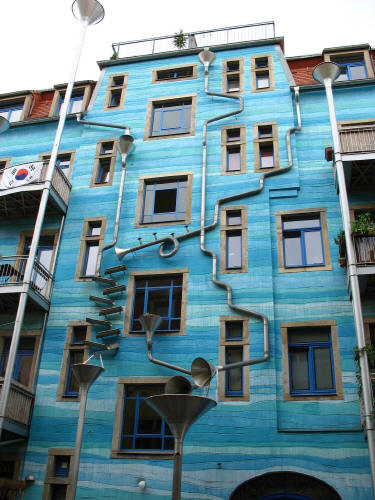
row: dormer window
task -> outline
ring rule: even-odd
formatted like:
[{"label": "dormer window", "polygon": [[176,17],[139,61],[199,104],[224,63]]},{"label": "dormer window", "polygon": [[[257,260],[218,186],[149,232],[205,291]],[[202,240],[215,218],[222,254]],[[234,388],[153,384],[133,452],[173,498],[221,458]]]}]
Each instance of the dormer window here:
[{"label": "dormer window", "polygon": [[32,101],[32,97],[31,93],[22,95],[21,91],[13,94],[8,94],[5,96],[0,98],[0,116],[5,118],[11,123],[19,122],[24,120],[28,116],[28,112]]},{"label": "dormer window", "polygon": [[15,105],[11,105],[4,107],[0,107],[0,116],[6,118],[9,122],[13,122],[20,121],[23,109],[23,104],[13,104]]},{"label": "dormer window", "polygon": [[343,81],[361,79],[367,78],[368,76],[364,59],[362,54],[355,56],[331,57],[331,61],[337,63],[340,68],[340,72],[339,76],[336,81]]},{"label": "dormer window", "polygon": [[[87,106],[89,100],[91,87],[87,84],[88,85],[78,85],[73,89],[68,105],[67,110],[67,114],[73,114],[81,112],[85,110]],[[49,115],[50,117],[59,116],[60,114],[65,97],[66,87],[61,85],[55,87],[55,94],[52,103]]]}]

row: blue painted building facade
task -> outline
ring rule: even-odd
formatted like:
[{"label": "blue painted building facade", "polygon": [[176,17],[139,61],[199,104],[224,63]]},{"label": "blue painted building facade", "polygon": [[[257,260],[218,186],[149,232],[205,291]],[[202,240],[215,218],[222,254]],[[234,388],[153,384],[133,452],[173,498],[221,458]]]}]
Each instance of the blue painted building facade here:
[{"label": "blue painted building facade", "polygon": [[[242,113],[208,124],[205,226],[213,221],[216,200],[233,194],[233,200],[219,204],[218,225],[206,233],[205,247],[217,254],[218,279],[231,284],[234,304],[269,318],[269,360],[215,376],[208,388],[194,390],[219,402],[191,427],[184,444],[182,499],[334,498],[364,500],[372,498],[368,448],[362,429],[353,347],[357,345],[345,271],[338,263],[339,247],[333,242],[342,224],[333,168],[323,155],[332,142],[324,90],[321,86],[302,85],[299,91],[301,129],[290,131],[297,123],[296,82],[281,49],[282,39],[211,47],[216,57],[209,70],[209,91],[221,93],[224,85],[245,100]],[[83,343],[85,339],[119,346],[103,356],[105,370],[89,391],[76,498],[157,499],[170,497],[173,467],[172,443],[168,429],[145,409],[142,395],[162,391],[167,379],[179,373],[148,361],[145,335],[139,332],[138,311],[162,313],[164,330],[154,335],[153,356],[188,370],[196,357],[203,357],[215,366],[235,360],[263,358],[263,322],[250,314],[240,314],[228,306],[227,292],[212,282],[212,259],[200,250],[200,234],[180,238],[178,251],[169,258],[160,257],[157,245],[127,253],[122,260],[128,269],[111,275],[118,286],[126,285],[126,290],[115,294],[102,294],[107,285],[91,277],[119,264],[114,249],[102,250],[112,241],[121,170],[120,156],[113,153],[120,130],[78,123],[72,118],[66,123],[60,151],[74,151],[70,177],[71,189],[69,201],[46,215],[42,235],[57,235],[51,244],[54,250],[54,289],[47,307],[39,304],[26,310],[23,332],[43,332],[44,314],[49,311],[38,360],[34,353],[35,399],[27,441],[9,434],[0,452],[19,461],[19,479],[32,474],[36,480],[23,491],[26,500],[67,498],[79,407],[78,389],[71,377],[69,362],[80,362],[96,351]],[[128,157],[117,248],[130,248],[172,234],[176,237],[200,228],[202,180],[202,131],[204,121],[237,109],[238,102],[204,93],[204,68],[197,60],[198,48],[166,54],[110,60],[99,63],[102,71],[85,119],[129,127],[137,147]],[[33,161],[51,150],[56,124],[55,120],[14,125],[0,137],[0,158],[11,158],[10,165]],[[363,121],[368,125],[375,115],[374,84],[369,74],[367,80],[342,82],[334,90],[338,121]],[[2,256],[20,255],[20,233],[33,230],[34,214],[5,213],[5,206],[0,230]],[[1,314],[3,358],[15,310],[4,305]],[[351,203],[372,208],[373,190],[350,191]],[[107,298],[123,308],[120,313],[98,316],[104,306],[89,297]],[[375,314],[370,293],[363,298],[364,315],[370,321]],[[239,195],[258,188],[262,173],[280,170],[280,175],[266,177],[261,192]],[[287,130],[291,136],[291,158],[287,158]],[[111,325],[93,324],[85,318],[103,319]],[[100,330],[115,330],[114,334],[101,338]],[[177,70],[181,67],[193,68],[181,77]],[[369,153],[356,161],[372,162]],[[9,296],[10,286],[3,285],[1,292]],[[147,192],[154,196],[147,206]]]}]

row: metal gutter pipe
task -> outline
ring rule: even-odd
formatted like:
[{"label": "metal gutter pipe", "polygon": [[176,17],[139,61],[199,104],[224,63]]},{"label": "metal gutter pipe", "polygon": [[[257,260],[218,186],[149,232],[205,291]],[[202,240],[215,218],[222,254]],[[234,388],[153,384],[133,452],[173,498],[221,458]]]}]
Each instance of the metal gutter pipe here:
[{"label": "metal gutter pipe", "polygon": [[[313,72],[314,78],[324,84],[328,106],[330,123],[334,149],[334,154],[337,180],[339,189],[339,198],[345,235],[345,239],[348,265],[348,271],[352,294],[352,299],[355,327],[358,346],[360,350],[366,346],[361,302],[359,283],[356,264],[354,247],[352,239],[349,204],[346,186],[344,170],[341,152],[341,146],[336,117],[332,87],[332,83],[338,76],[339,67],[336,63],[328,62],[317,65]],[[375,495],[375,432],[373,420],[373,415],[372,390],[370,382],[370,375],[368,363],[367,353],[363,350],[360,356],[360,372],[362,380],[362,387],[365,418],[365,428],[367,432],[367,436],[371,474],[373,491]]]},{"label": "metal gutter pipe", "polygon": [[130,132],[130,127],[128,126],[124,126],[112,124],[103,123],[99,122],[84,120],[84,116],[86,116],[87,112],[83,112],[81,113],[77,113],[76,118],[77,122],[80,123],[87,125],[90,125],[104,127],[112,128],[121,129],[125,130],[128,135]]}]

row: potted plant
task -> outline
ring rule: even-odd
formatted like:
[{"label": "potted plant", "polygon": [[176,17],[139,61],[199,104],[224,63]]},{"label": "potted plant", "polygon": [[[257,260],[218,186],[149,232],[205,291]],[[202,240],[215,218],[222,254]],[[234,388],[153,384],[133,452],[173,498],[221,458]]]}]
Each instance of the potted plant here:
[{"label": "potted plant", "polygon": [[352,230],[353,234],[361,236],[375,236],[375,223],[372,218],[372,214],[369,212],[363,212],[365,213],[360,213],[352,223]]},{"label": "potted plant", "polygon": [[187,36],[184,34],[182,29],[181,28],[179,33],[175,33],[175,35],[173,39],[173,43],[174,45],[177,49],[181,49],[185,48],[187,39]]},{"label": "potted plant", "polygon": [[334,239],[334,241],[339,247],[339,256],[338,260],[341,267],[345,267],[346,263],[346,258],[345,237],[345,233],[343,229],[342,228]]}]

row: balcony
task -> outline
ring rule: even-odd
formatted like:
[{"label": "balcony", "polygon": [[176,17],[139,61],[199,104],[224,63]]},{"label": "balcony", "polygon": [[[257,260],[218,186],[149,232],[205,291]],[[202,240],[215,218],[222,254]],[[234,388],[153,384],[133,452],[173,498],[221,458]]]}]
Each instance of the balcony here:
[{"label": "balcony", "polygon": [[375,124],[370,126],[362,126],[346,128],[340,130],[341,150],[343,154],[366,153],[375,153]]},{"label": "balcony", "polygon": [[[215,46],[232,44],[251,41],[271,39],[275,38],[275,31],[274,22],[259,23],[212,30],[184,33],[186,42],[185,48],[179,50],[179,54],[183,54],[184,50],[209,46],[211,48]],[[172,52],[176,52],[177,48],[174,44],[175,35],[167,35],[167,36],[124,42],[119,42],[112,44],[113,51],[117,58],[151,55]]]},{"label": "balcony", "polygon": [[[34,398],[34,394],[16,381],[12,381],[8,402],[5,414],[4,430],[2,438],[2,441],[5,441],[21,437],[26,438],[28,435],[31,416],[33,408]],[[0,393],[3,385],[3,379],[0,382]]]},{"label": "balcony", "polygon": [[[20,255],[22,256],[12,256],[0,257],[0,312],[9,312],[14,310],[18,306],[19,294],[23,290],[24,280],[24,274],[28,256]],[[34,263],[29,294],[33,307],[39,309],[48,310],[53,284],[53,276],[40,262],[36,261]]]},{"label": "balcony", "polygon": [[[46,177],[48,162],[44,162],[39,179],[37,181],[28,183],[17,187],[0,190],[0,216],[10,218],[17,218],[23,216],[35,216],[38,211],[41,196],[43,188],[46,187]],[[56,166],[54,172],[46,214],[62,214],[66,213],[71,189],[70,183],[60,168]],[[21,166],[23,164],[11,166],[0,171],[0,183],[5,171]]]}]

